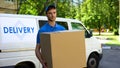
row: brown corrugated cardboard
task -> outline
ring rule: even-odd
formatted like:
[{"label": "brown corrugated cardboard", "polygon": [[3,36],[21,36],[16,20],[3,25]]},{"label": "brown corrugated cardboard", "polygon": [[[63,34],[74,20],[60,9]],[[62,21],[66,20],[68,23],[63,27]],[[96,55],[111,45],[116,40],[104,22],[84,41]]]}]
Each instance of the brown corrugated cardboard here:
[{"label": "brown corrugated cardboard", "polygon": [[85,44],[84,31],[65,31],[61,32],[63,31],[59,32],[45,33],[43,33],[41,35],[41,51],[43,56],[47,63],[48,67],[49,68],[81,68],[86,67],[86,59]]}]

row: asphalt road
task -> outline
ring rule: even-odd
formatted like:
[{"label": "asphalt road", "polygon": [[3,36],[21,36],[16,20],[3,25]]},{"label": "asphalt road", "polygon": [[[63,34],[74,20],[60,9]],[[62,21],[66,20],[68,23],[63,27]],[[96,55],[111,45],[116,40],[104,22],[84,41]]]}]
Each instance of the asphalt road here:
[{"label": "asphalt road", "polygon": [[120,68],[120,47],[112,46],[114,47],[107,47],[103,48],[103,57],[100,62],[99,67],[100,68]]}]

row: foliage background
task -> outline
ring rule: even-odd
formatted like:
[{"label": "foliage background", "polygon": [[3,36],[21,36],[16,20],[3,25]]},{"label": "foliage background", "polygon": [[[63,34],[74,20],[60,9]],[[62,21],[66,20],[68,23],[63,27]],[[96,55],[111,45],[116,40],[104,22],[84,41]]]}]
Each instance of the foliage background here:
[{"label": "foliage background", "polygon": [[18,14],[26,14],[39,16],[41,15],[45,15],[45,8],[50,4],[55,4],[57,8],[57,13],[58,13],[57,15],[58,17],[71,18],[79,20],[83,22],[87,28],[97,29],[99,32],[99,36],[102,29],[109,29],[109,31],[113,32],[117,35],[118,34],[119,24],[118,26],[119,22],[119,0],[18,0],[19,3]]}]

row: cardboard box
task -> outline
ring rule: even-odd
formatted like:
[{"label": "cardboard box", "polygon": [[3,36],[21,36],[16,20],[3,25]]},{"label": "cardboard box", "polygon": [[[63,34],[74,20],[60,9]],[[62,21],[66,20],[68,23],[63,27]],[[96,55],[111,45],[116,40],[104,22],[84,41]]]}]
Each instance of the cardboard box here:
[{"label": "cardboard box", "polygon": [[86,67],[86,59],[85,44],[85,40],[84,31],[62,31],[60,32],[56,32],[46,33],[42,33],[40,39],[41,37],[41,51],[43,56],[47,63],[48,67],[49,68],[81,68]]}]

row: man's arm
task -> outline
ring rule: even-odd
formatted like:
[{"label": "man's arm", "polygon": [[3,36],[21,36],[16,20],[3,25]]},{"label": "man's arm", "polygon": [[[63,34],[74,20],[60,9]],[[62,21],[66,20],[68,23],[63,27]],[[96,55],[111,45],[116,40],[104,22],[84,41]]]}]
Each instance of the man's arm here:
[{"label": "man's arm", "polygon": [[39,61],[40,61],[44,68],[47,68],[45,60],[43,60],[42,55],[40,51],[41,47],[40,44],[37,44],[36,46],[35,53]]}]

